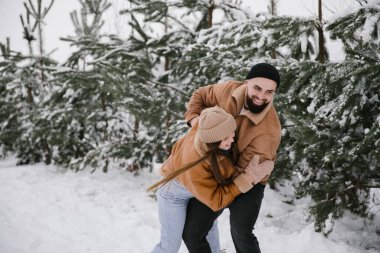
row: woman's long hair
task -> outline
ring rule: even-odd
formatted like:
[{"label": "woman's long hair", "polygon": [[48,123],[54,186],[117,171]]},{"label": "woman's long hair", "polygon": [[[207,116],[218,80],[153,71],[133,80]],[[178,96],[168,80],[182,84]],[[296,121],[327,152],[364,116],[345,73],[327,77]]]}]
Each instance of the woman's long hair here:
[{"label": "woman's long hair", "polygon": [[214,177],[219,185],[227,185],[232,183],[232,178],[224,179],[221,174],[219,165],[217,157],[220,156],[225,156],[232,161],[232,157],[229,152],[225,152],[224,150],[219,149],[219,144],[220,146],[221,141],[213,143],[207,143],[208,150],[204,156],[197,160],[193,162],[186,164],[178,169],[167,175],[164,178],[147,188],[147,191],[151,191],[163,186],[170,181],[191,168],[209,158],[212,172]]}]

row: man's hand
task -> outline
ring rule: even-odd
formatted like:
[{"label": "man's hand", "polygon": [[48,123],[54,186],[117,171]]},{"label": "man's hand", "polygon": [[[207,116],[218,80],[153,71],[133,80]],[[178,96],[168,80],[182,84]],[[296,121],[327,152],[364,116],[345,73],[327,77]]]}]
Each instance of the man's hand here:
[{"label": "man's hand", "polygon": [[199,116],[196,117],[191,120],[190,119],[190,123],[189,121],[191,127],[193,127],[199,120]]}]

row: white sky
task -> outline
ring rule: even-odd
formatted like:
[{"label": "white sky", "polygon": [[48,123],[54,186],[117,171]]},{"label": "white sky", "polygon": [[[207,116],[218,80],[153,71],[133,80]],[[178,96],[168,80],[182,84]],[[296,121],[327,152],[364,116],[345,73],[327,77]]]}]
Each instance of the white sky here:
[{"label": "white sky", "polygon": [[[52,9],[46,16],[45,39],[46,52],[51,52],[56,49],[52,55],[52,57],[60,62],[64,61],[70,53],[70,47],[68,43],[60,41],[60,37],[64,37],[74,34],[74,27],[71,21],[69,13],[74,10],[80,10],[80,5],[78,0],[55,0]],[[22,37],[22,28],[20,20],[20,14],[25,14],[25,9],[23,5],[24,0],[0,0],[0,42],[5,43],[6,37],[11,37],[11,49],[27,53],[27,43]],[[317,16],[317,4],[318,0],[279,0],[279,15],[304,16]],[[125,1],[121,0],[111,0],[114,6],[109,9],[105,28],[110,31],[119,33],[126,30],[126,22],[123,16],[118,15],[118,10],[125,5]],[[322,0],[325,6],[324,11],[324,15],[327,19],[332,16],[336,12],[348,9],[357,8],[357,4],[355,0]],[[243,0],[243,5],[255,12],[266,12],[269,0]],[[51,0],[43,0],[43,5],[46,7]],[[33,3],[38,1],[32,0]]]}]

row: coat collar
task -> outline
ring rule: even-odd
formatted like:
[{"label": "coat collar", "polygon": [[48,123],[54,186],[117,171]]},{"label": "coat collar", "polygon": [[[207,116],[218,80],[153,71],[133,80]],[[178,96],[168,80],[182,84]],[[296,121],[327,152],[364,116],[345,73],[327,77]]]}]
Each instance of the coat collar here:
[{"label": "coat collar", "polygon": [[237,108],[237,115],[242,115],[247,117],[256,125],[260,123],[265,117],[268,112],[273,106],[273,99],[268,105],[262,112],[258,113],[253,113],[248,110],[244,107],[247,90],[246,82],[237,88],[233,91],[232,96],[236,101]]}]

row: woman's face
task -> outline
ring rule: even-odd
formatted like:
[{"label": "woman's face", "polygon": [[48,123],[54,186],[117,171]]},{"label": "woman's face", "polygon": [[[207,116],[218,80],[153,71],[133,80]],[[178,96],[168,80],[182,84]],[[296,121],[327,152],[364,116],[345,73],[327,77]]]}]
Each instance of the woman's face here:
[{"label": "woman's face", "polygon": [[234,141],[235,132],[232,132],[228,137],[222,140],[219,146],[219,148],[224,150],[228,150],[230,149],[232,144]]}]

